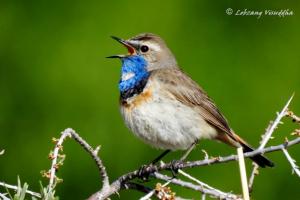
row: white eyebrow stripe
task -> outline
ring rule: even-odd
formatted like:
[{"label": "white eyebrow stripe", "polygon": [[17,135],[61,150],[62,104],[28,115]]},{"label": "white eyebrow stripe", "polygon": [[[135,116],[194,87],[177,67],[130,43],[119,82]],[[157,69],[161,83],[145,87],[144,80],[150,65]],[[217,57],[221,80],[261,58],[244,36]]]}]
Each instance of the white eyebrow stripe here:
[{"label": "white eyebrow stripe", "polygon": [[160,51],[161,49],[159,45],[151,43],[146,43],[144,44],[148,45],[149,48],[154,50],[155,51]]},{"label": "white eyebrow stripe", "polygon": [[160,51],[161,49],[159,45],[154,43],[148,42],[141,43],[140,41],[130,40],[130,43],[137,46],[142,46],[143,44],[146,45],[151,49],[155,51]]}]

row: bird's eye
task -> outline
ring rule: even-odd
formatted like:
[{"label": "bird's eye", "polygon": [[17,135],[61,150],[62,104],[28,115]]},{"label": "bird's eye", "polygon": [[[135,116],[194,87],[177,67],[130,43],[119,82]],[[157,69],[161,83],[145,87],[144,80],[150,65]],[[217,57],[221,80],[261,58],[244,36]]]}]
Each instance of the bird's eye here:
[{"label": "bird's eye", "polygon": [[145,45],[142,45],[140,49],[143,53],[147,52],[149,49],[149,47]]}]

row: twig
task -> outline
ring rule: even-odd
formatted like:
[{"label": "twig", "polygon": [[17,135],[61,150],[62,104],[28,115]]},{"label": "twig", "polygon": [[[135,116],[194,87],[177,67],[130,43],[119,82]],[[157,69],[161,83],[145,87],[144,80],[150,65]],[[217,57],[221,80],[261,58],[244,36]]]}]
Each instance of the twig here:
[{"label": "twig", "polygon": [[62,145],[64,141],[67,137],[71,137],[71,134],[66,130],[62,132],[61,136],[57,142],[54,149],[53,153],[51,157],[52,158],[52,162],[50,170],[50,177],[48,187],[48,193],[50,193],[53,189],[55,186],[55,180],[56,176],[55,174],[57,170],[57,161],[59,153],[62,147]]},{"label": "twig", "polygon": [[[181,170],[178,170],[178,174],[179,173],[189,179],[195,182],[201,186],[201,187],[206,188],[210,190],[214,190],[216,192],[220,194],[220,196],[226,196],[228,193],[223,192],[199,180],[185,172]],[[203,193],[204,195],[206,194],[204,193]]]},{"label": "twig", "polygon": [[287,116],[291,118],[292,118],[293,122],[299,123],[300,125],[300,117],[296,116],[292,111],[287,111]]},{"label": "twig", "polygon": [[271,128],[268,128],[259,147],[259,149],[263,149],[267,143],[270,139],[272,135],[272,134],[277,127],[279,123],[280,123],[282,118],[287,115],[287,110],[290,103],[293,98],[294,94],[293,94],[288,101],[282,110],[277,116],[276,120],[274,121],[270,127]]},{"label": "twig", "polygon": [[9,198],[4,195],[5,194],[0,193],[0,199],[5,200],[11,200]]},{"label": "twig", "polygon": [[[252,162],[253,167],[251,173],[249,180],[248,189],[249,187],[249,192],[251,193],[253,189],[253,187],[255,176],[257,176],[259,173],[259,165],[254,162]],[[258,143],[261,144],[262,142],[265,138],[267,131],[268,133],[273,124],[273,121],[271,121],[266,129],[265,133],[263,133],[261,137],[261,141]],[[277,119],[279,116],[280,115],[277,115]],[[271,137],[270,138],[271,140]]]},{"label": "twig", "polygon": [[[272,135],[275,130],[281,122],[281,119],[288,114],[288,107],[290,103],[294,96],[294,94],[293,94],[285,105],[281,112],[278,114],[274,122],[271,122],[268,126],[265,133],[262,136],[262,140],[260,141],[260,145],[258,149],[263,149],[268,142],[272,137]],[[249,180],[249,183],[248,188],[250,192],[252,192],[255,176],[258,175],[259,171],[259,166],[255,163],[254,162],[253,166]],[[292,115],[292,112],[291,113]]]},{"label": "twig", "polygon": [[243,147],[238,147],[240,148],[237,148],[238,159],[240,172],[241,180],[243,195],[243,199],[245,200],[249,200],[249,193],[248,188],[247,177],[245,163],[243,153]]},{"label": "twig", "polygon": [[[210,159],[205,151],[205,159],[202,160],[182,162],[193,148],[193,146],[188,150],[176,166],[180,174],[197,183],[195,184],[182,180],[178,178],[174,178],[164,175],[158,172],[165,170],[172,170],[174,166],[174,162],[166,163],[168,164],[162,163],[159,165],[152,165],[148,167],[146,171],[140,174],[140,170],[136,170],[123,175],[110,184],[106,170],[98,154],[100,147],[93,148],[73,130],[69,128],[63,131],[60,138],[58,139],[53,152],[50,156],[52,160],[51,168],[47,174],[47,178],[49,175],[49,183],[42,196],[50,194],[54,196],[54,189],[58,181],[58,178],[55,174],[62,160],[58,159],[63,157],[59,153],[62,149],[62,144],[67,137],[71,137],[77,142],[89,153],[96,163],[102,180],[102,188],[90,197],[90,200],[95,199],[100,200],[109,198],[113,194],[117,193],[122,189],[134,189],[148,194],[141,199],[143,200],[148,199],[158,190],[153,190],[149,187],[130,181],[140,176],[151,176],[157,179],[166,181],[168,182],[161,187],[164,187],[170,183],[174,184],[201,192],[202,196],[202,199],[205,199],[207,194],[215,198],[230,200],[241,200],[242,198],[238,195],[223,192],[204,183],[192,176],[182,171],[181,169],[203,166],[228,162],[238,160],[240,165],[242,183],[244,200],[248,200],[249,197],[244,159],[244,157],[252,157],[256,155],[282,150],[290,163],[295,173],[300,177],[300,171],[294,160],[288,153],[287,148],[296,144],[300,143],[300,137],[276,146],[265,147],[265,146],[271,138],[274,131],[281,122],[281,120],[284,116],[288,116],[292,118],[294,122],[300,123],[300,118],[290,111],[288,111],[288,107],[294,95],[292,95],[273,123],[268,127],[263,137],[259,147],[255,150],[247,153],[243,153],[241,148],[238,149],[238,155],[232,155],[224,157],[216,157]],[[253,184],[254,178],[258,171],[258,165],[255,165],[251,174],[249,182],[249,188],[251,189]],[[0,182],[1,185],[11,189],[18,190],[19,187]],[[26,190],[28,191],[25,192],[41,199],[41,194]],[[168,187],[166,194],[171,193],[172,199],[183,199],[180,197],[174,197],[174,195]],[[0,193],[1,198],[7,198],[5,195]],[[4,153],[4,151],[0,151],[0,155]],[[296,130],[297,135],[300,130]]]},{"label": "twig", "polygon": [[172,178],[168,176],[155,172],[152,176],[156,177],[155,178],[167,181],[171,181],[171,183],[184,187],[195,190],[200,192],[211,196],[216,198],[230,200],[241,200],[241,198],[240,198],[236,195],[228,193],[223,193],[225,192],[220,193],[215,190],[207,189],[199,185],[192,184],[192,183],[181,180],[176,178]]},{"label": "twig", "polygon": [[[291,117],[293,121],[297,123],[300,123],[300,118],[293,113],[293,112],[288,110],[288,106],[290,102],[294,95],[293,94],[281,112],[283,114],[285,111],[285,116]],[[250,193],[252,190],[255,176],[259,173],[258,168],[259,170],[259,166],[255,163],[253,163],[253,169],[251,173],[251,175],[249,179],[249,187]],[[265,134],[263,135],[267,135],[266,133],[271,131],[271,128],[279,125],[281,120],[284,115],[277,115],[275,122],[277,122],[277,124],[273,123],[269,125]],[[288,153],[286,149],[283,149],[283,151],[288,159],[289,162],[291,163],[292,160],[289,160],[288,156],[289,157],[291,158]],[[294,170],[296,173],[299,172],[298,167],[294,168],[293,166],[296,163],[292,162],[294,164],[291,164]],[[262,140],[264,140],[264,137],[262,137]],[[273,132],[275,129],[274,127]],[[263,143],[261,142],[260,142],[261,144]],[[273,133],[272,131],[271,134]],[[271,138],[270,136],[269,139]]]},{"label": "twig", "polygon": [[209,159],[209,156],[207,152],[203,149],[201,150],[204,154],[204,159]]},{"label": "twig", "polygon": [[258,172],[259,167],[255,162],[251,163],[253,164],[253,168],[249,179],[249,185],[248,183],[249,192],[251,193],[252,191],[254,182],[255,176],[259,174],[259,170]]},{"label": "twig", "polygon": [[[0,186],[4,186],[3,187],[17,191],[18,189],[18,187],[13,185],[8,184],[4,182],[0,182]],[[26,190],[26,194],[27,193],[35,197],[40,198],[41,198],[41,194],[39,194],[39,193],[28,190]]]},{"label": "twig", "polygon": [[[94,194],[89,198],[90,200],[95,199],[105,199],[107,198],[121,189],[123,184],[127,181],[134,179],[134,178],[138,177],[139,170],[135,170],[135,171],[130,172],[120,177],[111,184],[108,188],[104,190],[102,189]],[[178,169],[189,168],[209,165],[229,162],[231,161],[238,160],[237,155],[230,155],[230,156],[207,159],[198,161],[194,161],[186,162],[178,164]],[[244,157],[252,157],[256,155],[282,150],[283,148],[287,148],[296,144],[300,143],[300,138],[296,138],[296,139],[286,142],[286,143],[275,146],[271,146],[263,149],[258,149],[251,152],[244,153]],[[173,167],[172,166],[173,163],[169,163],[165,164],[161,164],[160,166],[153,166],[149,167],[149,171],[153,173],[159,171],[165,170],[169,170]]]},{"label": "twig", "polygon": [[82,138],[72,129],[68,128],[63,131],[61,136],[58,140],[55,147],[52,155],[51,156],[52,160],[52,164],[50,170],[50,179],[48,187],[47,185],[48,190],[47,192],[49,195],[55,186],[55,181],[54,181],[56,177],[55,175],[57,168],[57,160],[59,153],[59,151],[62,147],[62,145],[67,136],[72,138],[80,144],[92,157],[94,161],[95,161],[100,173],[100,175],[102,179],[102,184],[103,182],[102,188],[105,189],[109,186],[109,178],[108,178],[106,170],[101,160],[97,155],[100,148],[99,146],[95,149],[94,149]]},{"label": "twig", "polygon": [[299,178],[300,176],[300,172],[299,168],[296,164],[295,162],[296,162],[290,155],[286,149],[284,147],[282,150],[290,164],[292,168],[294,174],[295,172],[298,176]]},{"label": "twig", "polygon": [[103,164],[102,160],[100,159],[98,155],[97,155],[100,148],[101,147],[97,147],[95,150],[82,138],[72,129],[68,128],[63,132],[67,132],[71,134],[72,138],[76,141],[91,155],[94,160],[95,161],[100,173],[102,180],[102,188],[106,188],[109,187],[109,179],[104,165]]},{"label": "twig", "polygon": [[[198,166],[202,166],[220,163],[224,163],[235,160],[239,160],[238,159],[237,155],[229,155],[231,156],[213,158],[209,159],[202,160],[198,161],[192,161],[179,164],[178,163],[178,167],[179,169],[186,168],[190,168]],[[296,144],[300,143],[300,138],[297,138],[295,139],[279,145],[267,147],[263,149],[257,149],[251,152],[244,153],[244,157],[252,157],[256,155],[272,152],[282,150],[283,148],[292,146]],[[173,163],[169,163],[158,167],[158,170],[170,169],[172,164]]]},{"label": "twig", "polygon": [[[215,192],[215,193],[219,193],[219,195],[215,197],[219,197],[218,198],[222,196],[229,196],[227,195],[231,193],[226,193],[219,190],[210,186],[207,184],[202,182],[194,177],[183,171],[179,169],[178,172],[178,173],[195,182],[201,186],[202,188],[206,188]],[[145,200],[150,199],[150,198],[155,192],[155,190],[150,191],[146,196],[145,196],[140,199],[141,200]],[[171,183],[171,180],[170,180],[164,184],[163,187],[164,187],[170,183]],[[182,180],[177,179],[180,181]],[[163,163],[162,160],[161,163]],[[203,193],[204,195],[206,194],[204,193]],[[204,197],[205,199],[205,196]]]}]

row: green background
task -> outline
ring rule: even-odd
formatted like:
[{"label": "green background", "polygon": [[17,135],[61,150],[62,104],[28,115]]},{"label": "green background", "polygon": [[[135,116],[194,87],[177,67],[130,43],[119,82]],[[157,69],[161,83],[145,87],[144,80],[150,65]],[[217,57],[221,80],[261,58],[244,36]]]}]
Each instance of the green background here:
[{"label": "green background", "polygon": [[[153,32],[163,37],[175,55],[181,67],[207,91],[227,118],[234,130],[256,147],[269,121],[275,118],[275,113],[281,109],[294,91],[295,95],[291,109],[300,114],[299,96],[300,90],[300,28],[299,20],[300,6],[292,1],[275,1],[267,3],[242,1],[237,3],[233,1],[216,2],[208,1],[85,1],[9,1],[1,0],[0,7],[0,149],[6,149],[5,154],[0,157],[0,181],[16,184],[17,176],[29,183],[31,190],[39,191],[39,179],[47,186],[47,180],[41,177],[40,171],[50,169],[50,161],[47,157],[54,145],[51,141],[51,137],[59,137],[61,131],[68,127],[72,127],[93,146],[102,145],[100,155],[107,168],[111,180],[148,162],[161,152],[146,145],[133,136],[125,126],[119,113],[117,84],[120,74],[120,61],[104,59],[110,55],[127,51],[108,36],[112,35],[127,38],[142,32]],[[100,188],[99,175],[95,164],[79,145],[69,139],[64,145],[64,152],[67,156],[63,167],[57,173],[65,181],[57,186],[57,194],[63,199],[84,199]],[[268,155],[277,165],[272,169],[262,169],[254,184],[253,199],[300,199],[299,178],[291,173],[290,167],[281,151]],[[240,182],[237,163],[222,164],[186,170],[203,181],[222,190],[240,193]],[[295,15],[282,18],[276,16],[262,16],[259,20],[254,16],[229,16],[224,11],[230,7],[235,11],[239,9],[259,10],[272,9],[291,9]],[[233,154],[234,150],[225,145],[209,141],[201,141],[190,157],[191,160],[204,158],[201,149],[206,149],[213,156]],[[290,134],[296,126],[285,119],[285,124],[276,130],[275,137],[269,144],[277,144],[282,142],[286,136],[292,138]],[[174,192],[183,197],[199,199],[200,195],[193,191],[171,186]],[[136,199],[143,194],[135,191],[123,191],[119,193],[121,199]],[[291,155],[300,163],[299,147],[290,148]],[[166,156],[166,162],[180,157],[181,151]],[[251,162],[247,160],[248,172],[251,168]],[[146,184],[152,186],[156,184],[156,180]],[[117,195],[112,199],[119,199]]]}]

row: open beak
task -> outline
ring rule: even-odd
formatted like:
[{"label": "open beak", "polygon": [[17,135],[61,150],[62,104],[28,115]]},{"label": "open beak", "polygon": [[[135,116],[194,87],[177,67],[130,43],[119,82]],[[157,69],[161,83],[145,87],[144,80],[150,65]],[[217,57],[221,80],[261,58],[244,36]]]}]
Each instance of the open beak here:
[{"label": "open beak", "polygon": [[[120,43],[125,46],[128,50],[128,51],[129,56],[136,54],[136,50],[134,44],[131,44],[131,43],[127,41],[122,39],[115,36],[111,36],[111,38],[112,38]],[[128,55],[115,55],[106,57],[107,58],[123,58],[128,56]]]}]

